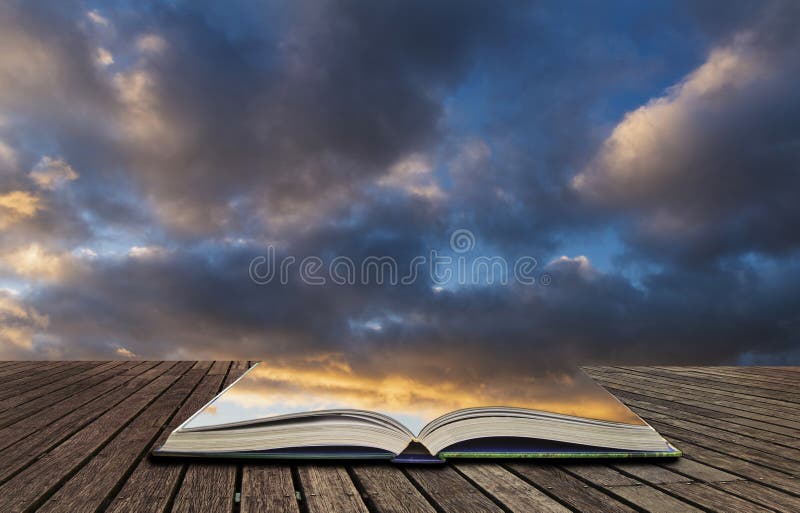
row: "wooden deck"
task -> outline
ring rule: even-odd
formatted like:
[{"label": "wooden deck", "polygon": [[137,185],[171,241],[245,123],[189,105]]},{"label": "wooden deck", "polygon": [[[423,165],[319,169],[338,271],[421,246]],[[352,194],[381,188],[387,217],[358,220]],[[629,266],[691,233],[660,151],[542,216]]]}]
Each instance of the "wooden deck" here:
[{"label": "wooden deck", "polygon": [[585,370],[686,453],[683,459],[663,463],[618,461],[595,463],[464,462],[438,467],[406,467],[387,464],[253,464],[153,462],[146,455],[175,427],[247,368],[249,362],[1,362],[0,374],[0,512],[244,512],[490,512],[494,511],[547,512],[588,511],[619,512],[644,511],[800,511],[800,367],[592,367]]}]

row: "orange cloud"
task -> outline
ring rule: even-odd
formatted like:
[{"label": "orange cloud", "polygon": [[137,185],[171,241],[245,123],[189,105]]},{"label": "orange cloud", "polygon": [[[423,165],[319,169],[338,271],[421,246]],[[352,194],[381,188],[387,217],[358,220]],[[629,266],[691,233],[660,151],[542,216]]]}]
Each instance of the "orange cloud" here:
[{"label": "orange cloud", "polygon": [[580,372],[547,374],[540,373],[497,375],[483,375],[463,380],[403,375],[384,369],[375,375],[362,375],[353,371],[347,361],[340,355],[333,354],[315,357],[264,361],[225,397],[246,407],[263,407],[275,402],[300,408],[312,403],[318,409],[352,408],[377,411],[399,416],[411,414],[430,420],[443,414],[463,408],[490,406],[506,406],[537,409],[571,415],[578,415],[609,420],[636,422],[636,417],[615,401],[609,401],[606,393]]},{"label": "orange cloud", "polygon": [[34,243],[24,247],[0,254],[0,264],[18,276],[30,279],[41,280],[58,280],[66,274],[73,263],[73,258],[72,254],[49,251],[38,244]]},{"label": "orange cloud", "polygon": [[76,180],[79,176],[77,172],[63,159],[44,156],[36,165],[29,175],[32,180],[42,189],[53,190],[62,186],[68,182]]},{"label": "orange cloud", "polygon": [[42,207],[40,197],[25,191],[13,191],[8,193],[0,195],[0,230],[4,229],[24,219],[33,217]]},{"label": "orange cloud", "polygon": [[[626,114],[624,118],[614,129],[590,164],[572,179],[572,187],[587,198],[609,203],[634,198],[646,198],[659,193],[664,183],[672,180],[675,172],[692,166],[693,162],[676,149],[691,148],[702,127],[697,118],[708,110],[718,110],[718,104],[727,101],[727,97],[750,86],[753,82],[767,79],[772,73],[758,49],[754,47],[751,34],[744,33],[739,35],[731,45],[714,49],[704,63],[667,91],[665,95],[651,100],[646,104]],[[680,220],[676,218],[667,220],[662,218],[657,224],[678,228]],[[683,166],[675,166],[678,159],[687,159]]]}]

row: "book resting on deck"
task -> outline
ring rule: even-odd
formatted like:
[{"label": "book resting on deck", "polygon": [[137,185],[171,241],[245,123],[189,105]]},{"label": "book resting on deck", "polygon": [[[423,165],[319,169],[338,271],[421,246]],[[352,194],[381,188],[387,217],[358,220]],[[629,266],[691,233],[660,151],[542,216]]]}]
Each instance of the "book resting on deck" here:
[{"label": "book resting on deck", "polygon": [[427,383],[398,376],[359,376],[344,368],[317,374],[289,372],[286,368],[261,362],[253,367],[178,427],[153,454],[159,456],[302,459],[384,459],[399,462],[439,462],[452,458],[597,458],[676,457],[682,454],[636,414],[578,369],[567,371],[533,371],[522,378],[497,376],[463,389],[451,381]]}]

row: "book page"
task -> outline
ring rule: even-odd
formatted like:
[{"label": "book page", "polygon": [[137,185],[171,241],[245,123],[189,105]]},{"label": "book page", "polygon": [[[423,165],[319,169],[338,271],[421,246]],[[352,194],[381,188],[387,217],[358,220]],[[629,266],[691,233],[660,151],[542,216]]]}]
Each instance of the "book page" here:
[{"label": "book page", "polygon": [[459,409],[475,407],[519,407],[593,419],[639,425],[644,425],[643,421],[615,398],[578,369],[551,371],[542,370],[521,374],[488,375],[469,383],[452,379],[382,373],[362,374],[355,372],[346,362],[335,360],[323,361],[269,361],[260,363],[189,420],[183,427],[191,429],[270,418],[281,415],[347,409],[372,411],[392,417],[417,434],[430,421],[442,415]]}]

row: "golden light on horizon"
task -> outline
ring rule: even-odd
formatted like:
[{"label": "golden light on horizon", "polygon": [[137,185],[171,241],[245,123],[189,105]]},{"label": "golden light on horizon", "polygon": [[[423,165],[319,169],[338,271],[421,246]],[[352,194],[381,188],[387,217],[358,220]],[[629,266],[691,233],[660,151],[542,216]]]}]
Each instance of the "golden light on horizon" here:
[{"label": "golden light on horizon", "polygon": [[524,408],[616,422],[641,424],[641,420],[579,370],[574,372],[491,375],[482,376],[476,381],[432,378],[424,376],[404,375],[388,371],[371,375],[361,375],[354,372],[346,360],[336,355],[313,358],[262,362],[224,396],[224,401],[216,401],[207,412],[218,417],[243,415],[268,417],[286,412],[316,411],[342,409],[356,409],[380,412],[403,421],[420,426],[446,413],[465,408],[499,406]]}]

